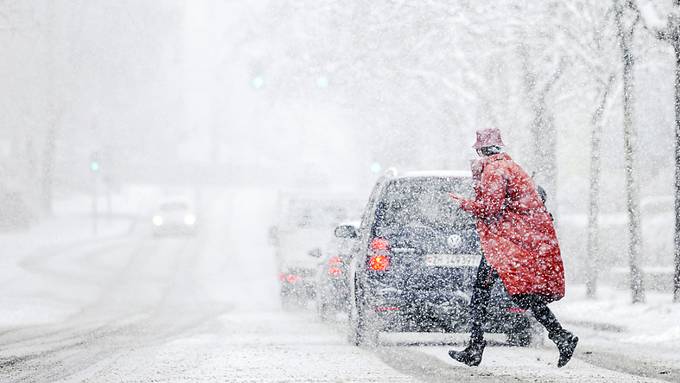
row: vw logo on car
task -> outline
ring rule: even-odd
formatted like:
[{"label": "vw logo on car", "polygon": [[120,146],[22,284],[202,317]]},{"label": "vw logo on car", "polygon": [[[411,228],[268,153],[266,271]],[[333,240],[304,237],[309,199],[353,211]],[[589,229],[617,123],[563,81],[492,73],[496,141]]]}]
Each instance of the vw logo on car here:
[{"label": "vw logo on car", "polygon": [[463,241],[463,239],[460,235],[454,234],[449,236],[446,240],[448,246],[453,249],[458,248],[462,245]]}]

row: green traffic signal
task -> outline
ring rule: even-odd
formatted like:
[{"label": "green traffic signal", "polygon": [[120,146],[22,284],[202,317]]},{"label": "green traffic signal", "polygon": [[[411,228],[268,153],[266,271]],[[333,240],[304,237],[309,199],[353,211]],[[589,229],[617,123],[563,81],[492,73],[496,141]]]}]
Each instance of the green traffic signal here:
[{"label": "green traffic signal", "polygon": [[101,169],[100,168],[99,162],[95,161],[91,161],[90,166],[90,170],[93,172],[97,172]]},{"label": "green traffic signal", "polygon": [[318,88],[322,88],[323,89],[328,88],[329,84],[329,80],[328,77],[324,76],[321,76],[316,79],[316,84]]},{"label": "green traffic signal", "polygon": [[255,76],[251,81],[251,86],[255,89],[259,89],[263,87],[264,85],[265,80],[264,79],[262,76]]}]

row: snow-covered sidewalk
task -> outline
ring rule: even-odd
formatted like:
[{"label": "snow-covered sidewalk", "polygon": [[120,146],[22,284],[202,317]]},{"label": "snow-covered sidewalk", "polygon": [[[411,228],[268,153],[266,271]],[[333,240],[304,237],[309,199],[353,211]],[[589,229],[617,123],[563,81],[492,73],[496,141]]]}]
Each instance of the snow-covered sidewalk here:
[{"label": "snow-covered sidewalk", "polygon": [[634,360],[646,361],[662,369],[667,366],[669,371],[680,366],[680,304],[672,304],[672,293],[647,292],[646,302],[641,304],[631,304],[630,292],[601,286],[596,299],[585,299],[585,286],[574,286],[568,293],[565,299],[550,306],[567,328],[572,328],[579,333],[582,341],[579,350],[587,356],[590,351],[594,352],[607,350]]},{"label": "snow-covered sidewalk", "polygon": [[552,305],[559,317],[568,322],[579,324],[599,330],[606,334],[618,334],[611,337],[623,343],[635,345],[676,346],[680,352],[680,304],[672,304],[672,293],[647,292],[647,302],[640,304],[632,304],[629,292],[601,286],[596,299],[586,299],[584,286],[575,286],[569,293],[565,299]]}]

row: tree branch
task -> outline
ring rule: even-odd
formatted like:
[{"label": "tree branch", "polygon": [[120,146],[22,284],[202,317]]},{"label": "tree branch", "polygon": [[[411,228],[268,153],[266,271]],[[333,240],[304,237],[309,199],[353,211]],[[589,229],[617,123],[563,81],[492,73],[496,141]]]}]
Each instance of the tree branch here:
[{"label": "tree branch", "polygon": [[642,17],[642,13],[638,4],[637,5],[637,0],[630,0],[629,6],[637,15],[637,20],[642,20],[641,24],[643,28],[652,33],[657,39],[666,41],[670,41],[673,37],[671,32],[668,27],[665,29],[659,29],[648,25],[644,17]]}]

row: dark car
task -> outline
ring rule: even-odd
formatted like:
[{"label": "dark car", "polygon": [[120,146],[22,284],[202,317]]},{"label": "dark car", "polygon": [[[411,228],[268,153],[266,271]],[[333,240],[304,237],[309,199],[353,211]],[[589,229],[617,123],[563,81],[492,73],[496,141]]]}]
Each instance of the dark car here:
[{"label": "dark car", "polygon": [[347,311],[348,303],[349,290],[347,282],[347,270],[351,256],[351,252],[356,238],[355,234],[358,227],[358,222],[347,222],[337,226],[334,231],[334,236],[320,259],[315,288],[316,304],[317,312],[321,320],[327,320],[332,314]]},{"label": "dark car", "polygon": [[[357,345],[376,343],[380,332],[467,332],[469,328],[469,306],[474,279],[481,257],[480,243],[473,217],[459,208],[449,197],[448,192],[469,196],[473,193],[472,180],[468,172],[409,173],[402,176],[391,170],[378,181],[371,195],[358,232],[346,234],[357,238],[348,274],[350,291],[350,340]],[[512,303],[500,282],[493,289],[486,332],[507,333],[511,344],[528,345],[532,337],[531,325],[527,315]]]}]

